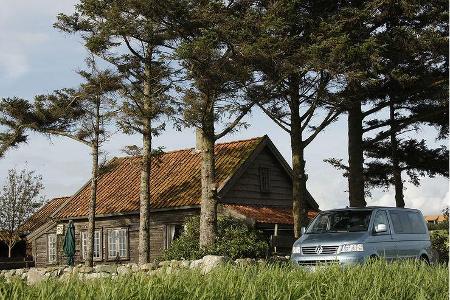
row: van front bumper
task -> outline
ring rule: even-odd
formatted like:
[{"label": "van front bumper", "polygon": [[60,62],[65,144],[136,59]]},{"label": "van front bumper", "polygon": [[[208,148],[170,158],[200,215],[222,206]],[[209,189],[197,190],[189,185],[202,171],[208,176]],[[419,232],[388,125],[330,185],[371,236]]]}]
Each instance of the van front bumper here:
[{"label": "van front bumper", "polygon": [[349,265],[361,263],[365,262],[366,256],[364,252],[350,252],[346,253],[342,253],[335,255],[311,255],[291,254],[291,261],[299,265],[306,265],[304,266],[313,265],[330,264]]}]

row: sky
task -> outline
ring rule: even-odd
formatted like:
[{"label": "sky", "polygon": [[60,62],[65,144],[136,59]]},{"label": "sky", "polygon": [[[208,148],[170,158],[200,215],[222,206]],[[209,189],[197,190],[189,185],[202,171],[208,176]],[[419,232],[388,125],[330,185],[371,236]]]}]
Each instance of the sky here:
[{"label": "sky", "polygon": [[[76,86],[80,82],[80,78],[75,72],[83,67],[83,62],[87,54],[79,37],[62,33],[52,27],[59,12],[70,13],[76,1],[70,0],[59,1],[51,0],[28,1],[22,0],[0,0],[0,79],[0,97],[20,97],[31,100],[34,95],[49,93],[57,89]],[[8,169],[12,168],[33,170],[42,175],[45,187],[44,195],[49,198],[74,194],[90,177],[90,161],[89,148],[79,143],[63,138],[47,138],[42,136],[30,134],[28,143],[10,151],[0,161],[0,184],[4,183]],[[348,206],[347,181],[341,173],[322,160],[333,157],[347,160],[347,130],[344,115],[339,120],[330,126],[316,138],[306,151],[306,169],[309,178],[307,184],[309,190],[316,200],[321,210]],[[447,178],[422,178],[421,186],[417,187],[408,182],[405,183],[405,200],[407,207],[419,208],[426,214],[438,214],[449,202],[449,187]],[[259,111],[255,110],[245,119],[251,126],[225,137],[218,142],[250,138],[267,134],[290,164],[290,137]],[[185,129],[180,132],[169,126],[163,134],[154,139],[155,147],[161,146],[168,150],[194,147],[195,137],[193,129]],[[105,158],[109,159],[115,156],[125,156],[121,149],[127,145],[141,145],[141,138],[136,135],[126,135],[117,133],[103,147]],[[378,189],[372,191],[372,195],[367,199],[368,205],[378,205],[395,206],[393,189],[384,190]],[[424,130],[418,133],[427,139],[433,140],[431,130]]]}]

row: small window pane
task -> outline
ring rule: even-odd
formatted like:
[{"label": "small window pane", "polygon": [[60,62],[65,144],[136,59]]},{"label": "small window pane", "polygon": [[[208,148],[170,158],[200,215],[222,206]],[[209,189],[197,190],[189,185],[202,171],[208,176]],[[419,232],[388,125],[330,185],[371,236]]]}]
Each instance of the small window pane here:
[{"label": "small window pane", "polygon": [[111,259],[112,258],[116,257],[116,231],[114,230],[110,230],[108,234],[108,255]]},{"label": "small window pane", "polygon": [[94,258],[99,259],[101,258],[101,250],[100,252],[101,246],[101,236],[100,231],[95,231],[94,234]]},{"label": "small window pane", "polygon": [[82,232],[81,234],[82,254],[82,258],[85,259],[86,259],[87,255],[87,232]]},{"label": "small window pane", "polygon": [[260,167],[259,171],[260,179],[260,188],[261,192],[270,192],[271,188],[270,169],[271,168],[265,167]]},{"label": "small window pane", "polygon": [[108,256],[110,259],[114,259],[118,256],[121,258],[127,258],[128,249],[127,240],[127,230],[125,229],[112,229],[108,230]]},{"label": "small window pane", "polygon": [[[101,232],[97,230],[94,233],[93,258],[96,259],[101,259],[101,251],[100,253],[101,247]],[[82,232],[81,231],[81,236],[82,254],[82,258],[85,259],[87,258],[87,243],[88,245],[87,238],[87,232],[86,231]]]},{"label": "small window pane", "polygon": [[126,230],[120,230],[119,233],[119,256],[122,257],[126,257]]},{"label": "small window pane", "polygon": [[48,263],[49,261],[51,263],[56,262],[57,252],[57,248],[56,250],[57,244],[56,234],[49,234],[48,237]]}]

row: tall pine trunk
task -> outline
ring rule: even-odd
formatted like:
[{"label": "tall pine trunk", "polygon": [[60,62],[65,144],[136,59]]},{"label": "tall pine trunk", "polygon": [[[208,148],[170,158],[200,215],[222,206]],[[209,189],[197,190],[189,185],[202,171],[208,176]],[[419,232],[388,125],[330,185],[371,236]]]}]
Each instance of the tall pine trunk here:
[{"label": "tall pine trunk", "polygon": [[[145,79],[143,88],[144,92],[144,110],[145,116],[143,119],[143,145],[141,166],[140,189],[140,211],[139,234],[138,259],[140,264],[148,263],[150,256],[150,184],[151,162],[151,144],[152,140],[151,131],[151,118],[147,116],[151,108],[150,73],[150,64],[148,63],[145,67],[144,73]],[[147,54],[151,56],[151,52]]]},{"label": "tall pine trunk", "polygon": [[290,76],[290,100],[291,120],[291,130],[290,134],[291,140],[292,164],[293,169],[292,188],[293,213],[294,227],[294,235],[297,239],[301,234],[301,227],[306,226],[308,222],[307,218],[306,201],[307,190],[306,189],[306,181],[304,153],[304,147],[302,137],[301,122],[299,108],[299,92],[298,88],[299,84],[297,76]]},{"label": "tall pine trunk", "polygon": [[292,192],[293,196],[293,208],[294,230],[294,234],[296,238],[300,237],[301,233],[301,227],[306,226],[308,222],[307,218],[306,199],[307,192],[306,191],[306,175],[305,171],[304,150],[300,139],[296,136],[291,135],[292,162],[293,170],[293,176],[292,180],[293,186]]},{"label": "tall pine trunk", "polygon": [[216,235],[217,213],[217,194],[215,180],[215,167],[214,146],[215,142],[214,127],[214,115],[213,105],[211,104],[207,110],[204,120],[203,128],[199,129],[199,148],[201,152],[201,180],[202,192],[200,220],[200,248],[204,249],[214,244]]},{"label": "tall pine trunk", "polygon": [[390,104],[390,110],[391,132],[390,136],[391,148],[391,155],[392,171],[393,181],[395,189],[395,197],[396,207],[401,207],[401,208],[405,207],[404,197],[403,190],[403,184],[400,165],[398,157],[398,143],[396,135],[398,131],[395,124],[395,107],[393,102],[391,99]]},{"label": "tall pine trunk", "polygon": [[362,124],[363,116],[361,108],[361,102],[355,101],[350,105],[348,112],[348,157],[349,167],[348,174],[349,196],[349,202],[351,207],[365,207],[366,205],[364,190],[364,171],[363,166],[364,162],[363,153],[363,129]]},{"label": "tall pine trunk", "polygon": [[87,236],[87,251],[85,261],[85,265],[92,267],[93,265],[94,240],[95,220],[96,201],[97,193],[98,171],[99,144],[100,124],[100,99],[96,104],[94,136],[91,147],[92,163],[91,193],[91,197],[89,207],[88,221]]}]

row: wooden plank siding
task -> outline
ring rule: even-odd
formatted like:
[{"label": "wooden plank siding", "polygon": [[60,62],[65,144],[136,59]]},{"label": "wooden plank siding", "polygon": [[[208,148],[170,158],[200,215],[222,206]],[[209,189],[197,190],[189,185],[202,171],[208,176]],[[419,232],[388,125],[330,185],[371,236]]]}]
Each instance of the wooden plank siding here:
[{"label": "wooden plank siding", "polygon": [[[128,232],[128,255],[127,259],[122,259],[123,262],[138,262],[138,246],[139,224],[139,217],[136,213],[135,215],[130,215],[110,217],[103,218],[99,217],[95,223],[96,230],[101,230],[102,243],[102,256],[101,260],[95,260],[94,263],[116,263],[115,259],[108,259],[107,234],[108,229],[117,228],[127,228]],[[164,250],[165,240],[165,225],[174,224],[183,224],[187,217],[199,214],[199,209],[180,209],[178,210],[164,211],[151,213],[150,246],[150,260],[154,260],[160,258]],[[37,267],[41,267],[51,265],[48,263],[47,234],[56,233],[56,225],[32,241],[35,254],[35,263]],[[74,220],[75,230],[75,265],[83,262],[81,254],[81,232],[87,230],[87,220]],[[64,235],[57,235],[57,260],[56,264],[66,264],[67,259],[64,254],[63,249]],[[66,226],[68,222],[60,222]]]},{"label": "wooden plank siding", "polygon": [[[276,206],[287,207],[292,206],[292,184],[289,176],[269,149],[265,148],[256,158],[226,195],[219,202],[226,203],[256,205]],[[270,169],[270,192],[261,192],[260,180],[260,176],[259,172],[261,167],[268,168]]]}]

